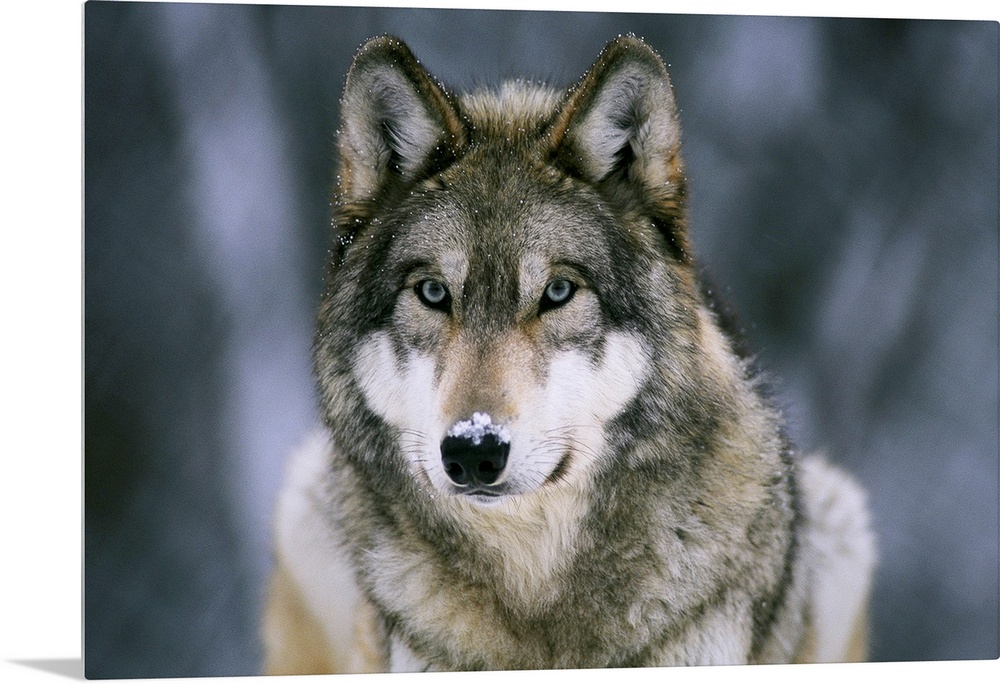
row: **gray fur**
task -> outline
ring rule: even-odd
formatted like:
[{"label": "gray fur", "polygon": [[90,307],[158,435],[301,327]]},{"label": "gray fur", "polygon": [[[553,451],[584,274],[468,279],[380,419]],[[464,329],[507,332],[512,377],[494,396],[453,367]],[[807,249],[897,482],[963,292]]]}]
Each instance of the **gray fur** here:
[{"label": "gray fur", "polygon": [[[669,78],[659,57],[637,38],[624,37],[611,42],[582,81],[565,93],[519,82],[457,98],[436,83],[396,38],[375,39],[360,50],[344,91],[336,244],[318,320],[314,359],[327,438],[315,518],[341,543],[373,620],[377,654],[370,668],[491,669],[774,662],[810,659],[821,636],[811,634],[817,587],[840,557],[824,557],[821,549],[838,547],[857,578],[855,596],[862,617],[873,555],[863,499],[851,482],[822,463],[809,469],[817,481],[834,472],[838,483],[825,509],[806,500],[780,418],[703,296],[687,237],[679,126]],[[518,430],[532,415],[564,415],[549,400],[526,406],[523,397],[564,397],[578,408],[586,424],[553,424],[535,440],[532,454],[517,452],[498,486],[500,504],[486,505],[447,481],[431,462],[444,433],[425,426],[450,425],[481,411]],[[851,539],[817,537],[832,509],[854,521]],[[566,278],[577,288],[566,305],[546,304],[546,284]],[[440,303],[421,300],[420,284],[429,279],[448,288],[448,298]],[[428,392],[427,420],[411,419],[412,391]],[[279,557],[292,576],[305,577],[287,548]],[[288,648],[273,625],[272,651]],[[320,623],[355,617],[317,614]],[[580,370],[579,387],[564,368]]]}]

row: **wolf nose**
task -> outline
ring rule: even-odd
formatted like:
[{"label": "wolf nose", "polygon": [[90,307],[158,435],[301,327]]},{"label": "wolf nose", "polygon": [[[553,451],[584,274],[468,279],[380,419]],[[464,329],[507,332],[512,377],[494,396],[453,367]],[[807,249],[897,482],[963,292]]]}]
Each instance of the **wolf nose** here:
[{"label": "wolf nose", "polygon": [[442,441],[441,448],[442,460],[446,473],[453,482],[459,485],[492,484],[497,480],[505,466],[510,447],[509,442],[501,440],[494,434],[486,434],[475,438],[464,435],[455,436],[449,435]]}]

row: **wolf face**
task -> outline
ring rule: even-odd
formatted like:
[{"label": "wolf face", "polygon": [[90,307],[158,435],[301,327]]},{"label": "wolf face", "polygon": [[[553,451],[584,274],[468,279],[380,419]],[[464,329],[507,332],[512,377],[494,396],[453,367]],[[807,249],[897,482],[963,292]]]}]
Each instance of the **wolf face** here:
[{"label": "wolf face", "polygon": [[[500,93],[478,93],[458,101],[434,83],[401,42],[388,38],[371,42],[358,56],[346,83],[341,147],[339,239],[317,343],[321,386],[332,414],[345,391],[358,393],[366,409],[398,435],[399,453],[412,477],[433,491],[486,504],[586,475],[607,450],[608,439],[626,439],[627,428],[647,431],[635,402],[651,373],[675,375],[679,387],[685,374],[678,360],[700,334],[683,218],[684,179],[678,151],[679,134],[670,83],[661,61],[640,41],[623,37],[609,46],[584,80],[567,97],[524,83],[509,84]],[[352,353],[347,366],[330,355],[350,330]],[[677,359],[656,358],[663,349],[678,351]],[[461,430],[474,423],[480,434]]]},{"label": "wolf face", "polygon": [[463,186],[473,177],[460,163],[444,174],[443,187],[421,191],[420,202],[431,204],[430,210],[411,210],[408,202],[400,203],[404,219],[389,224],[397,236],[389,248],[384,268],[395,297],[387,326],[366,335],[351,369],[368,405],[376,414],[407,437],[404,451],[416,474],[442,493],[471,495],[478,501],[525,493],[585,466],[593,454],[603,451],[601,427],[621,411],[636,394],[649,368],[649,354],[640,338],[605,321],[601,290],[619,285],[620,277],[606,269],[598,270],[579,246],[604,243],[600,213],[576,214],[533,196],[530,184],[502,190],[500,202]]}]

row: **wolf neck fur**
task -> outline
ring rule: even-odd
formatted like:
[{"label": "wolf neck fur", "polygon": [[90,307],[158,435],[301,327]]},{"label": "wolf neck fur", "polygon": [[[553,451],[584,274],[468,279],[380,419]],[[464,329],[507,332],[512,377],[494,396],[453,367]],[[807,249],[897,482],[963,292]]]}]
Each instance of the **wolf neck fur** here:
[{"label": "wolf neck fur", "polygon": [[[427,500],[417,504],[419,511],[401,507],[386,511],[386,531],[395,538],[385,549],[394,555],[401,544],[412,552],[412,562],[442,567],[452,577],[462,576],[473,586],[494,587],[510,608],[527,612],[543,609],[559,598],[559,576],[575,560],[583,515],[589,506],[584,489],[560,483],[521,496],[511,497],[490,506],[481,506],[459,497],[438,495],[424,489],[417,497]],[[440,535],[452,535],[452,543],[444,545],[438,543]],[[473,595],[465,595],[470,602],[474,602]],[[400,570],[410,565],[406,562],[399,566]]]}]

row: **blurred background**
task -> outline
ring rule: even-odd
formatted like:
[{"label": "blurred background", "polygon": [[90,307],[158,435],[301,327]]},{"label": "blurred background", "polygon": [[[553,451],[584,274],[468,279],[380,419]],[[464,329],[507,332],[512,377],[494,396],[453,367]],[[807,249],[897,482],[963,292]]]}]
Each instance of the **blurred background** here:
[{"label": "blurred background", "polygon": [[770,370],[801,450],[822,450],[854,473],[869,491],[881,554],[873,601],[874,660],[994,659],[1000,656],[998,576],[998,24],[994,22],[829,19],[91,2],[84,5],[85,169],[85,667],[88,678],[241,675],[258,673],[261,655],[256,626],[269,564],[269,515],[285,456],[315,420],[309,354],[312,321],[327,246],[339,94],[352,55],[365,39],[388,31],[404,38],[431,73],[458,90],[522,75],[567,86],[584,73],[608,39],[629,31],[646,39],[668,62],[681,111],[695,250],[736,305],[765,367]]}]

